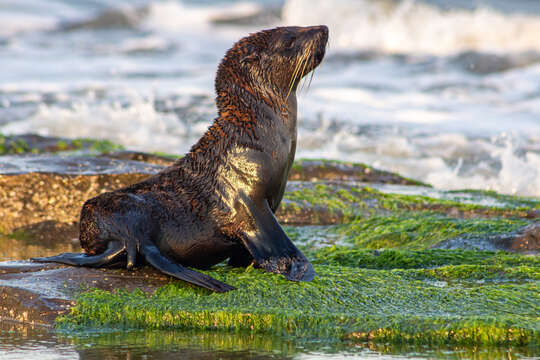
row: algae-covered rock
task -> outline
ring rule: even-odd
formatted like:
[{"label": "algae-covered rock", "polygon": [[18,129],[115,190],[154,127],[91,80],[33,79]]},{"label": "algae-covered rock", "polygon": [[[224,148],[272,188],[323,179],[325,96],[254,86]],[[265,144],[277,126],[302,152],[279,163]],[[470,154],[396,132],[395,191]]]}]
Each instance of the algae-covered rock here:
[{"label": "algae-covered rock", "polygon": [[[386,215],[376,215],[364,218],[358,218],[348,223],[327,228],[326,232],[333,235],[341,243],[360,248],[376,249],[385,248],[414,249],[439,248],[472,248],[482,250],[510,250],[517,251],[524,249],[516,245],[524,238],[524,234],[538,228],[540,224],[536,223],[530,225],[529,221],[525,219],[494,218],[484,219],[464,219],[449,217],[441,214],[428,212],[418,213],[412,212],[396,212]],[[529,247],[528,251],[537,252],[539,248]],[[469,239],[467,243],[458,241],[465,238]]]},{"label": "algae-covered rock", "polygon": [[72,139],[56,137],[47,137],[34,134],[10,135],[7,136],[0,134],[0,155],[21,154],[31,153],[35,154],[44,153],[51,153],[71,151],[80,151],[92,153],[99,153],[120,150],[122,146],[114,144],[107,140],[99,140],[83,138],[77,139]]},{"label": "algae-covered rock", "polygon": [[306,220],[308,224],[321,223],[313,209],[324,209],[336,218],[332,223],[347,223],[359,217],[368,217],[374,215],[386,215],[396,212],[434,212],[457,218],[489,218],[493,217],[526,218],[533,218],[530,211],[540,209],[540,200],[508,196],[500,197],[489,193],[481,197],[469,197],[464,200],[461,193],[438,191],[426,189],[430,196],[422,195],[422,188],[414,187],[415,191],[405,190],[401,187],[397,188],[380,187],[380,190],[373,186],[369,186],[355,182],[333,182],[319,181],[317,182],[289,182],[285,194],[285,201],[278,213],[289,223],[294,223],[294,214],[305,214],[311,212],[311,217],[305,215],[300,218]]},{"label": "algae-covered rock", "polygon": [[[386,269],[367,269],[359,266],[353,261],[340,264],[321,256],[315,268],[318,274],[314,281],[307,283],[292,283],[277,275],[250,268],[246,270],[220,267],[206,273],[239,288],[226,294],[215,294],[178,282],[162,287],[150,296],[140,291],[131,292],[123,291],[112,292],[96,290],[81,294],[70,314],[58,320],[58,327],[95,327],[186,328],[301,336],[305,338],[335,338],[356,341],[372,340],[395,343],[406,342],[429,344],[433,343],[491,345],[534,346],[540,339],[538,314],[540,310],[540,297],[538,286],[540,275],[538,262],[519,255],[483,253],[486,260],[467,252],[458,252],[456,257],[466,263],[452,267],[442,265],[436,268],[400,268],[400,263],[387,264]],[[452,256],[452,251],[439,250],[426,253],[430,264],[459,263]]]},{"label": "algae-covered rock", "polygon": [[79,268],[53,264],[7,263],[0,265],[0,288],[3,295],[2,318],[23,322],[49,324],[57,315],[64,315],[56,321],[60,328],[169,328],[269,334],[273,336],[291,335],[328,341],[368,341],[398,343],[525,346],[532,348],[540,338],[538,314],[540,310],[540,261],[538,257],[500,252],[461,250],[363,250],[345,247],[327,247],[308,251],[318,274],[314,281],[307,283],[292,283],[280,276],[252,268],[241,269],[219,266],[205,273],[236,286],[237,290],[224,294],[216,294],[180,281],[173,281],[148,266],[137,270]]},{"label": "algae-covered rock", "polygon": [[[320,339],[347,344],[445,344],[449,346],[525,346],[533,357],[539,341],[540,265],[537,254],[540,249],[540,200],[474,190],[445,191],[434,189],[421,183],[363,165],[321,160],[300,160],[294,165],[282,204],[276,215],[289,235],[315,265],[318,276],[311,283],[292,283],[279,276],[251,268],[238,270],[220,264],[206,273],[239,288],[227,294],[215,294],[169,278],[149,267],[128,271],[120,269],[92,269],[25,263],[0,263],[0,314],[1,318],[28,323],[50,324],[59,315],[63,315],[56,324],[60,328],[100,328],[181,329],[206,333],[211,329],[250,336],[256,333],[275,338]],[[176,157],[103,148],[99,156],[34,155],[3,157],[0,161],[0,251],[0,259],[18,259],[67,251],[78,251],[78,217],[81,206],[86,199],[139,181],[172,163]]]}]

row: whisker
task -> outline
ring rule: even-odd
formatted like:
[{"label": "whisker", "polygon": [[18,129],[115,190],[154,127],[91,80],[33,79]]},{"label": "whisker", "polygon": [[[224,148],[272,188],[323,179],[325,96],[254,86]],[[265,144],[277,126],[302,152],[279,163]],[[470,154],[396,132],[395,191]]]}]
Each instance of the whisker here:
[{"label": "whisker", "polygon": [[[302,69],[300,73],[300,77],[303,78],[305,74],[304,73],[306,67],[308,62],[308,58],[307,55],[303,65]],[[302,91],[304,83],[305,83],[305,80],[302,84],[302,86],[300,91]]]},{"label": "whisker", "polygon": [[308,90],[310,87],[314,76],[315,70],[315,68],[311,73],[311,74],[308,85]]},{"label": "whisker", "polygon": [[289,96],[291,92],[295,82],[296,82],[298,74],[300,73],[299,71],[302,66],[302,64],[304,60],[306,57],[303,53],[302,55],[298,60],[294,71],[289,85],[289,89],[287,94],[287,98]]},{"label": "whisker", "polygon": [[292,89],[293,84],[295,79],[296,74],[299,69],[301,60],[301,58],[299,58],[296,63],[295,66],[294,70],[289,83],[289,94]]}]

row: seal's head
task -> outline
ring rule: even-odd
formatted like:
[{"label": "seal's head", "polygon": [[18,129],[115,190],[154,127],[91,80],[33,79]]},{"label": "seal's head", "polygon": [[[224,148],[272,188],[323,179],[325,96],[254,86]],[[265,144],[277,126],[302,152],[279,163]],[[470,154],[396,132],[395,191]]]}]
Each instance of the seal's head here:
[{"label": "seal's head", "polygon": [[324,57],[328,36],[328,29],[325,25],[306,27],[280,27],[255,33],[240,40],[227,52],[218,69],[215,86],[218,98],[223,91],[229,91],[233,84],[258,98],[272,98],[279,97],[285,100],[291,92],[295,90],[301,78],[316,68]]}]

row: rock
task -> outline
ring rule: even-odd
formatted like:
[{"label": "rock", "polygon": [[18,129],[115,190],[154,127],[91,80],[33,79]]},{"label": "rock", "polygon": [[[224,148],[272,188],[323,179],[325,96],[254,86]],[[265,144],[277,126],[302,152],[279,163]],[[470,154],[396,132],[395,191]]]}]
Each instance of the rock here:
[{"label": "rock", "polygon": [[140,152],[132,151],[117,151],[105,153],[100,156],[113,159],[124,160],[130,160],[148,163],[163,166],[170,166],[175,162],[178,157],[168,156],[163,156],[152,154]]},{"label": "rock", "polygon": [[[366,239],[366,235],[377,235],[368,243],[349,243],[350,247],[408,247],[407,240],[422,250],[438,241],[437,247],[449,249],[468,248],[534,253],[538,252],[540,243],[540,223],[534,222],[539,206],[535,200],[502,197],[497,194],[480,194],[473,198],[429,188],[397,175],[361,165],[329,161],[304,160],[295,164],[282,205],[276,215],[283,224],[306,225],[342,224],[334,227],[316,227],[304,237],[317,242],[314,247],[332,245],[314,237],[316,232],[327,239],[334,235],[336,244],[346,236]],[[0,225],[5,236],[0,236],[0,256],[19,259],[35,256],[46,256],[62,252],[78,252],[78,218],[80,209],[85,200],[101,193],[132,184],[158,172],[174,160],[158,155],[121,151],[98,157],[42,155],[8,156],[0,158]],[[38,264],[26,261],[0,263],[0,319],[35,325],[51,325],[55,318],[69,310],[77,294],[88,287],[106,290],[125,289],[139,289],[149,294],[172,279],[147,266],[136,270],[79,268],[53,264]],[[301,298],[303,286],[315,286],[312,290],[331,289],[354,282],[344,293],[355,292],[350,298],[351,303],[364,296],[358,288],[372,287],[373,294],[379,294],[379,285],[384,285],[388,291],[375,305],[369,295],[365,302],[374,305],[362,318],[380,304],[388,304],[387,299],[395,294],[394,287],[405,279],[411,282],[403,294],[411,293],[418,299],[429,302],[434,299],[416,293],[418,283],[406,277],[386,279],[399,274],[391,271],[379,274],[366,270],[341,268],[342,277],[339,282],[334,282],[335,268],[321,267],[319,281],[326,281],[333,286],[318,288],[313,283],[295,288],[276,275],[260,273],[255,269],[231,269],[219,266],[209,270],[236,281],[245,281],[245,289],[259,281],[261,287],[274,289],[266,284],[276,281],[274,285],[298,293],[295,301]],[[437,277],[423,283],[434,291],[441,291],[441,299],[447,299]],[[462,227],[467,218],[488,219],[485,226],[471,227],[470,222],[477,224],[480,220],[469,220],[468,227]],[[492,197],[497,199],[496,205],[483,206],[478,203]],[[366,186],[365,181],[407,185]],[[397,310],[407,308],[409,295],[395,297],[404,301]],[[463,234],[476,234],[472,237],[439,241]],[[385,321],[395,309],[389,307],[381,318]],[[532,278],[525,269],[519,270],[526,279]],[[349,232],[335,231],[348,226],[355,231]],[[294,239],[294,226],[286,229]],[[246,297],[246,304],[251,304],[253,293]],[[515,278],[516,286],[521,286],[521,278]],[[458,283],[457,294],[465,287]],[[430,221],[445,226],[431,226]],[[454,310],[460,314],[461,305]],[[417,309],[411,306],[410,310],[413,314]],[[488,268],[496,274],[500,270]],[[484,276],[482,270],[476,276]],[[337,299],[344,300],[340,293]]]},{"label": "rock", "polygon": [[4,156],[0,157],[0,173],[2,176],[9,175],[19,175],[35,173],[73,175],[109,175],[132,174],[143,174],[147,175],[155,174],[164,167],[138,161],[120,160],[104,157],[78,156],[68,156],[45,154],[43,155],[18,155]]},{"label": "rock", "polygon": [[41,223],[53,222],[67,224],[71,226],[78,221],[79,212],[84,201],[101,193],[117,189],[132,184],[158,172],[162,167],[146,163],[124,160],[119,160],[97,157],[59,156],[47,155],[27,155],[23,156],[5,156],[0,158],[0,225],[4,233],[9,233],[17,230],[22,231]]},{"label": "rock", "polygon": [[[7,233],[13,232],[37,234],[34,230],[38,227],[41,234],[54,234],[57,228],[64,227],[71,236],[76,236],[79,213],[82,205],[86,200],[102,193],[130,185],[158,172],[166,165],[170,165],[174,160],[162,156],[133,152],[116,152],[106,156],[93,157],[87,156],[33,155],[0,157],[0,227],[2,232]],[[290,176],[294,179],[347,179],[357,181],[378,181],[388,183],[406,183],[410,181],[397,175],[380,171],[357,164],[351,164],[332,161],[300,161]],[[295,207],[284,207],[279,211],[280,220],[290,224],[326,224],[342,222],[345,215],[334,209],[330,212],[326,206],[315,206],[307,201]],[[288,185],[288,191],[292,191],[299,186]],[[334,187],[339,189],[341,183],[334,183]],[[316,186],[307,182],[305,186]]]},{"label": "rock", "polygon": [[418,181],[406,178],[394,173],[373,168],[364,164],[343,162],[331,160],[299,160],[294,163],[288,180],[306,181],[323,180],[353,180],[359,182],[375,183],[394,184],[411,185],[430,186]]},{"label": "rock", "polygon": [[89,287],[106,290],[122,289],[131,290],[137,289],[149,293],[169,282],[170,278],[156,271],[150,267],[146,267],[132,271],[121,269],[100,269],[64,266],[59,264],[41,264],[28,261],[18,261],[14,262],[0,262],[0,320],[5,321],[12,321],[29,324],[50,326],[56,317],[66,313],[74,303],[73,299],[78,292]]},{"label": "rock", "polygon": [[511,245],[509,250],[513,251],[522,252],[527,252],[538,253],[540,250],[540,223],[535,223],[530,225],[523,228],[512,241]]},{"label": "rock", "polygon": [[[130,185],[158,172],[174,160],[164,156],[124,151],[120,151],[104,156],[93,157],[83,156],[34,155],[0,157],[0,232],[8,236],[0,247],[4,257],[12,257],[5,250],[16,239],[29,239],[33,242],[42,241],[51,250],[71,251],[65,246],[74,246],[77,250],[78,218],[82,204],[88,199],[102,193]],[[347,223],[354,219],[371,217],[375,215],[388,215],[395,212],[433,212],[455,218],[489,218],[500,217],[531,219],[538,210],[538,202],[493,194],[474,194],[445,192],[427,187],[406,185],[392,185],[412,182],[397,175],[357,164],[317,160],[301,160],[295,164],[290,178],[298,180],[289,181],[283,202],[276,215],[281,223],[291,225],[326,225]],[[535,238],[526,237],[512,248],[534,252],[538,246]],[[499,240],[489,240],[487,244],[508,244],[515,236]],[[461,241],[465,247],[470,240],[461,238],[450,244],[442,243],[441,246],[453,246]],[[494,198],[496,206],[484,206],[479,203]],[[364,181],[377,181],[385,185],[366,186]],[[511,248],[506,245],[495,248]]]},{"label": "rock", "polygon": [[500,234],[491,234],[480,237],[461,237],[444,241],[434,246],[433,248],[448,249],[469,249],[495,251],[498,250],[523,253],[527,254],[538,254],[540,251],[540,223],[534,223],[517,230],[519,231]]}]

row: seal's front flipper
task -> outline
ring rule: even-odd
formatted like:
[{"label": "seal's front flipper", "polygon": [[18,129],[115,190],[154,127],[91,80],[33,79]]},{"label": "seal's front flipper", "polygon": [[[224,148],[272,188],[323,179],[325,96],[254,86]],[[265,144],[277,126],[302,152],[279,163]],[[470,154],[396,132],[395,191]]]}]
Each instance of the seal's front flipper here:
[{"label": "seal's front flipper", "polygon": [[98,255],[89,255],[82,253],[65,253],[50,257],[32,258],[30,259],[37,262],[53,262],[75,266],[99,267],[116,265],[126,261],[124,260],[125,254],[125,248],[120,242],[114,241],[109,242],[109,243],[106,251]]},{"label": "seal's front flipper", "polygon": [[236,289],[236,288],[212,278],[206,275],[182,266],[172,261],[160,253],[159,249],[153,244],[142,243],[142,253],[144,256],[146,261],[154,267],[164,273],[171,276],[216,292],[225,292]]},{"label": "seal's front flipper", "polygon": [[248,227],[243,233],[243,240],[244,244],[255,260],[258,266],[263,267],[266,271],[284,275],[288,280],[295,281],[311,281],[316,274],[311,263],[307,259],[296,247],[288,237],[276,219],[266,200],[257,205],[253,201],[246,197],[245,204],[249,214],[241,214],[251,218]]}]

